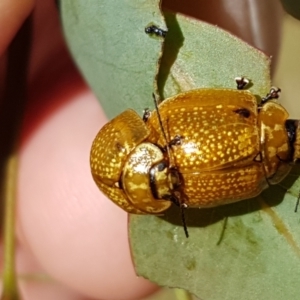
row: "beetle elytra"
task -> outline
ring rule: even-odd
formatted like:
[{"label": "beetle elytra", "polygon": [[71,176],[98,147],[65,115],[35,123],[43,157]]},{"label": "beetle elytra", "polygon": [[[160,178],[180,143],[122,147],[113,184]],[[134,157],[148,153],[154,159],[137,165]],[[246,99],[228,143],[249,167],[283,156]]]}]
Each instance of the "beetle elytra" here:
[{"label": "beetle elytra", "polygon": [[[300,129],[298,120],[289,120],[287,111],[273,99],[278,97],[279,90],[274,89],[258,104],[255,96],[246,90],[202,88],[178,94],[165,100],[152,112],[147,111],[143,119],[134,111],[129,109],[117,116],[103,127],[94,140],[91,151],[90,161],[93,178],[100,189],[109,198],[127,212],[137,214],[159,214],[167,210],[173,202],[182,208],[193,207],[203,208],[217,206],[255,197],[271,184],[278,184],[291,170],[291,163],[295,163],[300,157]],[[246,82],[238,82],[238,88],[243,88]]]}]

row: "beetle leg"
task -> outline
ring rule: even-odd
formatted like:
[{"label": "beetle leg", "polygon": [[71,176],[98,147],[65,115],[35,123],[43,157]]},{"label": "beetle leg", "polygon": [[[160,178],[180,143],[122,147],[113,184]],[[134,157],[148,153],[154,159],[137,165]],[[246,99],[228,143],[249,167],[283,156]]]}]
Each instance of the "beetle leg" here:
[{"label": "beetle leg", "polygon": [[169,147],[180,145],[181,145],[181,141],[185,138],[183,136],[179,135],[175,135],[174,138],[169,141],[167,146],[164,146],[163,149],[164,152],[167,152]]},{"label": "beetle leg", "polygon": [[280,95],[281,89],[276,87],[272,87],[270,90],[270,92],[263,98],[261,100],[260,106],[261,106],[270,100],[274,99],[278,99]]},{"label": "beetle leg", "polygon": [[248,79],[244,77],[236,77],[235,80],[237,84],[237,89],[239,90],[243,90],[249,83],[250,82],[249,79]]},{"label": "beetle leg", "polygon": [[185,209],[189,208],[188,207],[187,204],[183,203],[182,204],[180,207],[181,213],[181,218],[185,234],[186,238],[190,237],[189,236],[189,235],[186,223],[185,214]]},{"label": "beetle leg", "polygon": [[[271,184],[269,180],[270,179],[265,176],[265,179],[269,187],[271,186]],[[273,177],[272,175],[271,177]]]},{"label": "beetle leg", "polygon": [[297,212],[300,201],[300,191],[298,197],[296,204],[294,212]]},{"label": "beetle leg", "polygon": [[182,226],[183,224],[184,231],[187,238],[189,237],[189,235],[186,223],[185,215],[185,211],[188,207],[188,205],[186,203],[182,202],[180,202],[179,198],[173,194],[170,199],[175,205],[179,206],[181,214]]},{"label": "beetle leg", "polygon": [[150,110],[148,109],[150,108],[145,108],[143,112],[143,118],[142,118],[144,122],[147,122],[151,114]]},{"label": "beetle leg", "polygon": [[[263,157],[261,152],[260,152],[254,157],[253,161],[256,162],[263,163]],[[263,170],[265,174],[265,179],[269,187],[271,186],[271,184],[268,177],[266,175],[266,171],[264,166],[263,169]]]},{"label": "beetle leg", "polygon": [[171,141],[170,139],[169,146],[169,147],[177,145],[181,145],[181,141],[185,138],[183,136],[179,135],[175,135],[173,139]]},{"label": "beetle leg", "polygon": [[288,164],[292,166],[293,164],[291,161],[291,159],[284,159],[280,158],[280,157],[277,153],[276,155],[277,159],[281,162]]}]

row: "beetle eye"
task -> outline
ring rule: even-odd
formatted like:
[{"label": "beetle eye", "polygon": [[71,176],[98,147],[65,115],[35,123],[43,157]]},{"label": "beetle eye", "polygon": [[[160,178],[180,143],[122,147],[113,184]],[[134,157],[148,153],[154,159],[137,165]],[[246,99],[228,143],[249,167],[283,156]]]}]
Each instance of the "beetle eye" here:
[{"label": "beetle eye", "polygon": [[289,141],[289,146],[291,150],[292,154],[292,162],[296,164],[299,164],[300,162],[300,124],[299,120],[288,119],[285,123],[285,126],[287,133]]},{"label": "beetle eye", "polygon": [[160,172],[164,170],[167,166],[166,162],[164,161],[158,164],[157,165],[157,170]]}]

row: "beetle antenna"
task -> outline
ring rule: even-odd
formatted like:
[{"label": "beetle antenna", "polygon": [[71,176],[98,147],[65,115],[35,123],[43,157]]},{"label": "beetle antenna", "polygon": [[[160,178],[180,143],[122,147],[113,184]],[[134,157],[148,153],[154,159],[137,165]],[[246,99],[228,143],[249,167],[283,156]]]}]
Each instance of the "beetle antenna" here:
[{"label": "beetle antenna", "polygon": [[175,205],[179,206],[179,207],[181,214],[181,219],[185,234],[188,239],[189,235],[186,223],[185,214],[185,209],[189,208],[187,207],[189,206],[185,203],[180,202],[180,200],[174,195],[172,195],[170,199]]},{"label": "beetle antenna", "polygon": [[300,201],[300,191],[298,197],[296,204],[294,212],[297,212]]},{"label": "beetle antenna", "polygon": [[182,223],[184,230],[186,238],[190,237],[189,236],[189,235],[186,223],[185,214],[185,210],[187,207],[187,205],[183,203],[180,205],[181,215]]},{"label": "beetle antenna", "polygon": [[163,127],[163,125],[160,113],[159,114],[159,110],[157,100],[154,93],[152,93],[152,95],[154,102],[156,110],[159,123],[164,138],[166,143],[166,147],[168,154],[169,159],[171,159],[170,150],[170,149],[167,137],[165,131]]},{"label": "beetle antenna", "polygon": [[[163,126],[162,120],[159,111],[157,100],[154,93],[152,93],[152,95],[154,102],[156,110],[159,123],[164,138],[166,143],[166,147],[168,154],[169,159],[171,159],[169,143],[164,129]],[[185,210],[188,206],[184,203],[180,203],[177,198],[176,196],[173,200],[177,205],[179,205],[181,213],[181,218],[184,229],[185,234],[188,239],[189,235],[187,228],[185,216]]]}]

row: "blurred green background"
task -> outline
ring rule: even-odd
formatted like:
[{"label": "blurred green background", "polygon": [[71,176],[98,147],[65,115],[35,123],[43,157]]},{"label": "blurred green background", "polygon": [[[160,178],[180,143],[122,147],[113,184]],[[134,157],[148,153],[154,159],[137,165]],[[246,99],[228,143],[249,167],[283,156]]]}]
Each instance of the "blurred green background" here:
[{"label": "blurred green background", "polygon": [[275,70],[273,81],[274,84],[282,89],[280,100],[279,100],[282,105],[289,111],[291,118],[300,118],[300,48],[300,21],[295,19],[289,15],[285,15],[284,18],[283,25],[281,49],[279,57],[278,64]]}]

